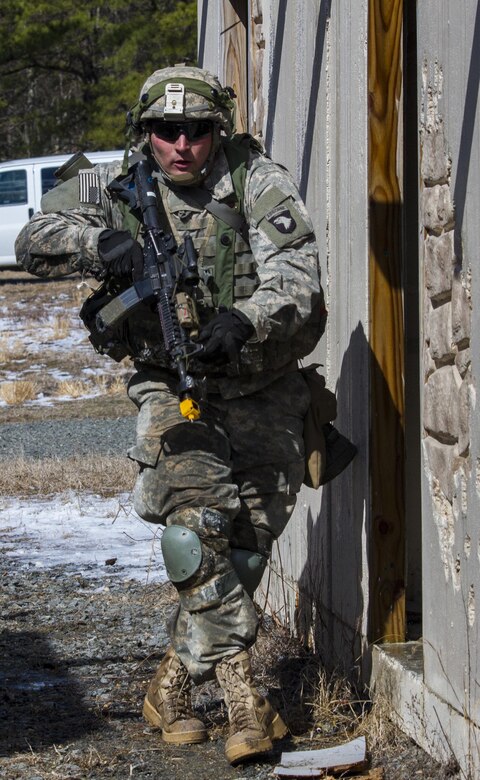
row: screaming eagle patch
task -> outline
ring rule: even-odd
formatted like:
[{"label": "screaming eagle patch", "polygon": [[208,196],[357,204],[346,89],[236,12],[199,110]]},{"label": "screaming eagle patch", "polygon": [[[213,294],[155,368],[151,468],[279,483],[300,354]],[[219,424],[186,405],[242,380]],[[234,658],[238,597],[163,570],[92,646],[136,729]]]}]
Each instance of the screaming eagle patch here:
[{"label": "screaming eagle patch", "polygon": [[297,224],[290,211],[290,210],[281,205],[266,214],[265,218],[282,234],[289,234],[293,233],[297,226]]},{"label": "screaming eagle patch", "polygon": [[303,205],[295,200],[292,196],[285,194],[280,188],[273,186],[261,195],[256,202],[252,211],[251,222],[256,227],[279,249],[297,244],[313,233],[313,228],[306,213],[302,213]]}]

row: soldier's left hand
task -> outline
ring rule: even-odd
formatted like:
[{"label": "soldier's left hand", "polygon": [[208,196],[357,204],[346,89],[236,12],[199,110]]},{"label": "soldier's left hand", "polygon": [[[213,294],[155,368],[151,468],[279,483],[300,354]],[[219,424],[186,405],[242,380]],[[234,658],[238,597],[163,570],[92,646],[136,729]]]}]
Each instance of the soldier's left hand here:
[{"label": "soldier's left hand", "polygon": [[103,266],[107,273],[113,276],[131,278],[134,270],[139,266],[141,267],[143,260],[143,253],[140,244],[134,239],[129,231],[125,230],[119,230],[105,229],[100,235],[98,241],[98,254]]},{"label": "soldier's left hand", "polygon": [[252,323],[244,314],[236,310],[223,310],[213,318],[200,332],[198,340],[203,346],[203,350],[197,355],[198,359],[206,363],[224,364],[229,362],[234,364],[238,362],[240,352],[244,344],[255,332]]}]

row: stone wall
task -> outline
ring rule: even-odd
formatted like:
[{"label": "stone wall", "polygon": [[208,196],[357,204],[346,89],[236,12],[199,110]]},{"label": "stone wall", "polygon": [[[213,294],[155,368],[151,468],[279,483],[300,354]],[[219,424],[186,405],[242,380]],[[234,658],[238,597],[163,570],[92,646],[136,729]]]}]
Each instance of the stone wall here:
[{"label": "stone wall", "polygon": [[428,482],[430,486],[433,514],[439,535],[440,550],[446,578],[458,586],[459,563],[455,554],[455,523],[462,506],[466,479],[470,469],[470,415],[472,386],[470,344],[471,328],[471,270],[464,265],[456,230],[451,180],[451,161],[443,121],[438,109],[442,86],[442,71],[437,65],[433,82],[425,87],[421,135],[421,168],[422,188],[420,206],[420,216],[424,234],[424,350],[423,443]]}]

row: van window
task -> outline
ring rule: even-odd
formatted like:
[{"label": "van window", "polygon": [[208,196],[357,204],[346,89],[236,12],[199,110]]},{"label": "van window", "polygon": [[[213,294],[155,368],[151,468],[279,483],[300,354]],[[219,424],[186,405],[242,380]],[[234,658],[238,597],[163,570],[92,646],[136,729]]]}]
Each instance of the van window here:
[{"label": "van window", "polygon": [[55,166],[41,169],[41,186],[42,196],[48,191],[53,188],[58,181],[54,175],[55,171],[58,169],[58,165]]},{"label": "van window", "polygon": [[0,172],[0,205],[16,205],[27,204],[28,200],[27,189],[27,173],[25,169],[15,170]]}]

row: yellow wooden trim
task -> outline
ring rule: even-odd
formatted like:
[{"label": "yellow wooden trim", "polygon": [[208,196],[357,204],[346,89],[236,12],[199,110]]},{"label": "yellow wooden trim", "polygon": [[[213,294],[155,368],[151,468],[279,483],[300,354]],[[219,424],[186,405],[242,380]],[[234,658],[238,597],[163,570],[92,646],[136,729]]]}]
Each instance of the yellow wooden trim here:
[{"label": "yellow wooden trim", "polygon": [[402,288],[402,203],[399,172],[399,107],[402,94],[402,36],[403,0],[369,0],[369,160],[370,248],[369,271],[371,371],[371,460],[372,528],[370,550],[370,640],[375,641],[403,641],[405,637],[405,552],[404,417],[404,334]]}]

